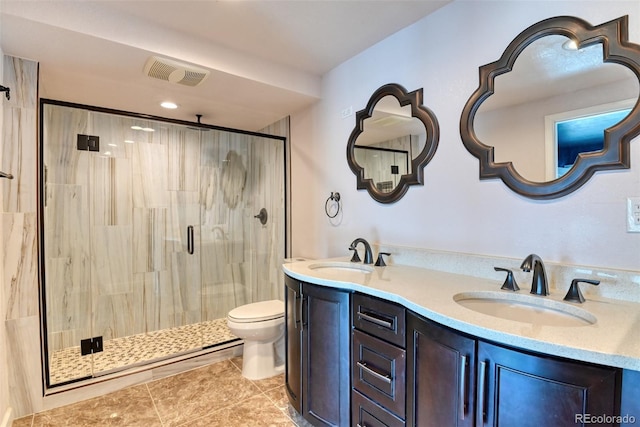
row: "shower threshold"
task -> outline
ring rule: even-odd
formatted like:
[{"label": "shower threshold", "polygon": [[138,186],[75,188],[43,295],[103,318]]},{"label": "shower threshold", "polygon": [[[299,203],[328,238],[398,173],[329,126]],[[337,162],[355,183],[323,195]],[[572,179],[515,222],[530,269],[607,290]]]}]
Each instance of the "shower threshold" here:
[{"label": "shower threshold", "polygon": [[175,357],[205,348],[240,339],[229,331],[225,318],[125,337],[112,339],[104,341],[104,351],[83,357],[80,353],[80,346],[66,348],[54,352],[50,358],[50,384],[54,386],[76,380],[105,375],[147,363]]}]

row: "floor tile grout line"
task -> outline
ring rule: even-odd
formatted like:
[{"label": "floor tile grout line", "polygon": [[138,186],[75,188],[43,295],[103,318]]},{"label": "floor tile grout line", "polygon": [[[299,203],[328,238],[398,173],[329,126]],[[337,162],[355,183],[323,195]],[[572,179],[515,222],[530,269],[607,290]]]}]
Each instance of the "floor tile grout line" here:
[{"label": "floor tile grout line", "polygon": [[150,398],[153,405],[154,409],[155,412],[158,417],[161,426],[164,426],[165,424],[160,413],[158,409],[154,398],[148,386],[149,382],[148,382],[144,384],[144,385]]},{"label": "floor tile grout line", "polygon": [[298,425],[290,416],[285,408],[281,408],[267,393],[267,391],[275,390],[276,388],[283,387],[283,385],[279,385],[274,387],[267,390],[262,391],[262,393],[273,405],[276,409],[283,413],[284,416],[291,421],[291,423],[295,425],[295,426],[299,426]]},{"label": "floor tile grout line", "polygon": [[185,421],[176,427],[182,427],[188,425],[188,424],[203,418],[208,417],[216,413],[226,410],[230,410],[235,407],[240,405],[246,401],[259,396],[259,394],[256,394],[245,399],[241,401],[236,402],[224,407],[219,408],[215,410],[209,412],[198,417]]},{"label": "floor tile grout line", "polygon": [[[230,404],[208,412],[197,417],[183,422],[177,425],[177,427],[188,425],[188,424],[199,419],[203,418],[220,411],[229,409],[239,405],[245,400],[239,402],[235,402]],[[251,385],[257,393],[245,399],[246,400],[253,398],[260,395],[262,391],[258,385],[252,380],[247,379]],[[217,362],[220,363],[228,362],[228,364],[233,366],[233,368],[225,368],[229,370],[234,369],[241,374],[241,370],[229,359],[225,360],[227,361]],[[165,424],[161,424],[164,426]],[[162,423],[162,417],[161,420]]]}]

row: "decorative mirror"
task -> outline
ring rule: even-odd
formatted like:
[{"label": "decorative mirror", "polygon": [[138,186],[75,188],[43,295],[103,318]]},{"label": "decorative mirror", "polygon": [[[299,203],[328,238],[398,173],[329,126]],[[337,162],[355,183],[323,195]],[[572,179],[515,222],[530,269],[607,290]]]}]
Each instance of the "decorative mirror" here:
[{"label": "decorative mirror", "polygon": [[583,185],[596,171],[630,168],[629,142],[640,133],[640,105],[639,99],[640,75],[640,45],[628,43],[628,15],[594,27],[577,17],[554,17],[535,24],[520,33],[508,46],[498,61],[479,67],[480,85],[467,102],[461,115],[460,130],[464,146],[480,161],[480,179],[500,178],[511,189],[521,195],[537,199],[551,199],[566,195]]},{"label": "decorative mirror", "polygon": [[435,153],[439,139],[439,125],[433,112],[422,105],[423,99],[422,88],[409,93],[400,84],[388,84],[379,88],[371,97],[365,109],[356,112],[356,125],[349,138],[347,149],[347,162],[357,178],[357,189],[366,189],[374,200],[383,203],[391,203],[400,199],[407,191],[410,185],[423,184],[423,168],[431,159]]}]

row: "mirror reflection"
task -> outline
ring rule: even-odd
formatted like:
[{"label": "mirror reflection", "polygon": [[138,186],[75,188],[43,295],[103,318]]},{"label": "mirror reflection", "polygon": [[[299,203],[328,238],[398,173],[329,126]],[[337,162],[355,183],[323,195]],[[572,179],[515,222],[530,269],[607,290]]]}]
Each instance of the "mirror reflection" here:
[{"label": "mirror reflection", "polygon": [[603,62],[603,42],[577,49],[568,37],[556,34],[539,38],[526,47],[516,59],[512,71],[498,76],[494,80],[495,92],[482,103],[475,116],[474,127],[478,139],[487,145],[494,146],[494,163],[512,162],[516,172],[529,181],[540,183],[549,182],[559,178],[572,169],[579,153],[598,153],[605,149],[605,130],[619,123],[628,115],[638,99],[639,89],[638,79],[630,69],[619,64]]},{"label": "mirror reflection", "polygon": [[400,199],[408,191],[409,185],[423,185],[423,169],[435,154],[439,139],[439,125],[433,112],[422,104],[422,88],[408,93],[400,84],[391,83],[382,86],[373,93],[365,108],[356,113],[356,124],[347,143],[347,161],[357,180],[357,189],[365,189],[374,200],[383,203],[391,203]]},{"label": "mirror reflection", "polygon": [[384,193],[389,193],[397,187],[402,176],[412,173],[411,161],[423,150],[426,142],[426,130],[424,124],[416,118],[411,116],[411,106],[400,106],[399,101],[393,96],[388,95],[382,98],[376,105],[372,115],[363,122],[363,131],[357,138],[354,151],[356,162],[364,168],[364,179],[371,179],[378,190]]}]

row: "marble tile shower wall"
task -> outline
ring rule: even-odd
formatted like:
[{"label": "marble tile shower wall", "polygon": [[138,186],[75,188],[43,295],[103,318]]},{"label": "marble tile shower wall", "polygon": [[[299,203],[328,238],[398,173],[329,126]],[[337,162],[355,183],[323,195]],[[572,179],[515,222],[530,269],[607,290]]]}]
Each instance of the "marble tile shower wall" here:
[{"label": "marble tile shower wall", "polygon": [[[183,127],[67,107],[46,105],[44,121],[46,181],[45,236],[47,311],[50,351],[77,345],[82,338],[101,334],[105,340],[220,318],[237,305],[277,297],[281,261],[284,256],[284,147],[280,141],[243,134],[217,131],[203,132]],[[75,142],[77,134],[99,135],[101,152],[77,151]],[[196,252],[189,255],[186,245],[188,225],[194,225]],[[263,207],[267,208],[271,219],[264,227],[253,217]],[[132,125],[155,128],[155,132],[134,131]]]},{"label": "marble tile shower wall", "polygon": [[13,409],[15,417],[40,409],[41,395],[41,382],[39,332],[37,232],[37,137],[36,132],[38,63],[3,55],[3,85],[11,87],[11,100],[3,99],[3,116],[1,157],[1,170],[14,174],[14,180],[0,180],[0,193],[2,245],[2,281],[4,301],[0,301],[4,306],[0,313],[5,313],[1,327],[5,328],[5,341],[0,343],[0,351],[6,352],[8,370],[0,374],[9,385],[9,404]]}]

